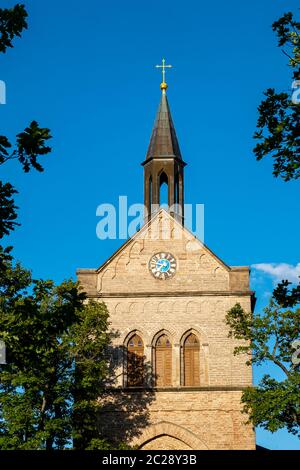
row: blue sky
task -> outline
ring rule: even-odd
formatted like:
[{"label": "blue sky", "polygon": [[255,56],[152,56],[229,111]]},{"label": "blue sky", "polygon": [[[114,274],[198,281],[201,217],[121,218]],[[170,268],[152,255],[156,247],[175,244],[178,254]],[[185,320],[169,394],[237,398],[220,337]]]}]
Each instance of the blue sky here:
[{"label": "blue sky", "polygon": [[[53,278],[58,282],[74,275],[77,267],[97,267],[120,245],[120,241],[100,241],[96,236],[96,207],[103,202],[117,203],[119,195],[127,195],[130,203],[143,202],[143,171],[140,165],[145,156],[160,95],[160,75],[154,66],[164,56],[174,67],[167,77],[169,85],[168,96],[183,156],[187,164],[185,176],[185,202],[205,204],[205,243],[230,265],[247,265],[268,264],[265,270],[253,270],[252,287],[258,294],[258,311],[266,304],[276,278],[288,272],[295,277],[295,267],[300,262],[299,245],[300,180],[287,183],[273,177],[271,161],[256,162],[252,152],[258,105],[266,88],[271,87],[287,91],[291,90],[291,75],[284,56],[276,46],[276,38],[270,26],[283,12],[299,8],[299,1],[239,0],[206,2],[202,1],[154,0],[150,2],[132,0],[107,2],[96,0],[26,0],[25,4],[29,13],[29,29],[15,43],[15,48],[0,57],[0,78],[7,84],[7,104],[0,107],[1,132],[12,139],[33,119],[51,129],[53,152],[44,159],[45,173],[24,175],[14,162],[2,168],[2,178],[11,181],[18,190],[19,220],[22,225],[11,238],[15,255],[26,266],[32,268],[34,277]],[[270,448],[299,449],[299,441],[283,431],[273,435],[258,429],[256,442]],[[3,0],[0,7],[11,7],[16,1]],[[261,376],[262,370],[255,370],[255,380]]]}]

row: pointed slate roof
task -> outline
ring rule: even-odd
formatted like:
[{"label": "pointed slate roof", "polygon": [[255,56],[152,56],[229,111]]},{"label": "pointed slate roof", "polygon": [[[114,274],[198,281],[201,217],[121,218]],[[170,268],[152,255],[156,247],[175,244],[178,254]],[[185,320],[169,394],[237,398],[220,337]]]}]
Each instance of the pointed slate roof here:
[{"label": "pointed slate roof", "polygon": [[168,102],[168,100],[165,92],[163,91],[154,126],[147,153],[145,162],[146,162],[154,158],[176,158],[182,160],[180,149]]}]

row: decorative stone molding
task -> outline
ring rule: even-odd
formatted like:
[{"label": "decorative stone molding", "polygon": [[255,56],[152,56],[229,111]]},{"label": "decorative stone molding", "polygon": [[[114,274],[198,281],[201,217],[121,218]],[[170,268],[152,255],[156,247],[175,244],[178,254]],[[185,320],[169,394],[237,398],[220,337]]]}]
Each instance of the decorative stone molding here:
[{"label": "decorative stone molding", "polygon": [[193,433],[183,427],[170,422],[166,422],[162,422],[153,424],[143,431],[142,435],[134,440],[133,445],[138,445],[141,450],[151,441],[157,439],[162,436],[169,436],[179,441],[185,445],[184,448],[187,446],[192,450],[209,450],[207,445],[201,440]]}]

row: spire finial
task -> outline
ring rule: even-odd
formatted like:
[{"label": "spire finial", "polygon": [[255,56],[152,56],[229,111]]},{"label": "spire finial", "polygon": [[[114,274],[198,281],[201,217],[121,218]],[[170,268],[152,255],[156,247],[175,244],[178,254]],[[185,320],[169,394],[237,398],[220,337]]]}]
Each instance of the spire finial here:
[{"label": "spire finial", "polygon": [[168,68],[172,68],[172,65],[167,65],[165,64],[165,60],[163,57],[162,61],[162,65],[156,65],[156,68],[161,68],[162,70],[162,82],[160,86],[161,89],[163,93],[165,93],[168,86],[165,80],[165,69]]}]

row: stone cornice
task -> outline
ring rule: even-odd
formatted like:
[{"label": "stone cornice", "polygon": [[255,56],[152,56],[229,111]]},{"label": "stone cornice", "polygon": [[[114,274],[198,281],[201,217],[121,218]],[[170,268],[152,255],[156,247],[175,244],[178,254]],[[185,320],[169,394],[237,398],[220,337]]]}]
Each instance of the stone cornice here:
[{"label": "stone cornice", "polygon": [[151,291],[139,292],[119,292],[115,293],[109,292],[97,292],[88,294],[88,298],[126,298],[161,297],[189,297],[193,296],[197,297],[202,296],[230,296],[228,297],[237,296],[242,296],[240,297],[249,296],[254,296],[254,291],[247,291],[187,291],[179,292],[181,291],[155,292]]},{"label": "stone cornice", "polygon": [[220,386],[190,387],[186,387],[182,386],[178,387],[131,387],[133,388],[125,387],[116,387],[104,388],[104,391],[111,393],[141,393],[150,392],[154,393],[159,392],[174,392],[178,393],[183,392],[210,392],[215,391],[213,392],[236,391],[243,391],[251,385],[245,386],[247,385],[241,385],[239,386]]}]

